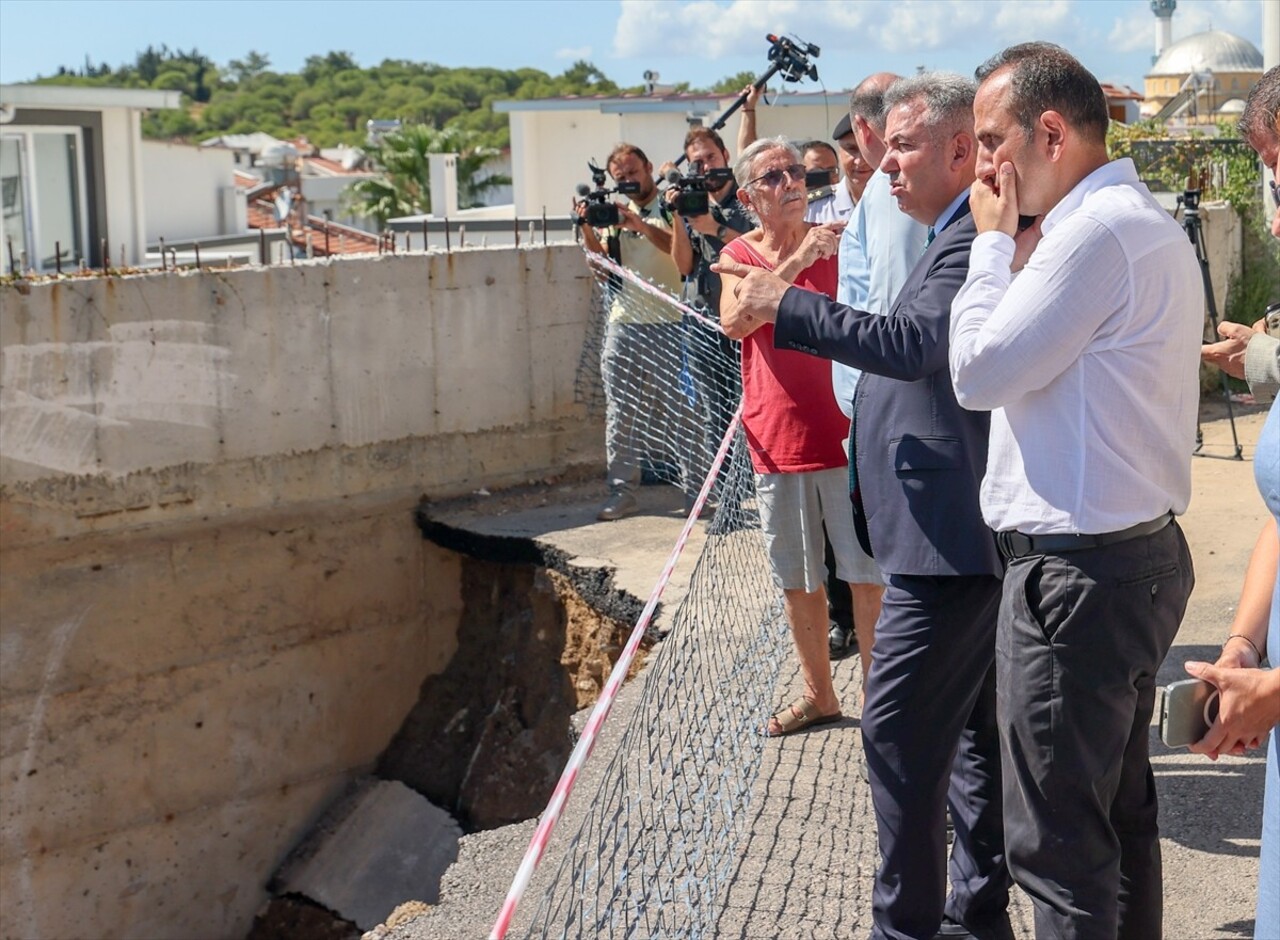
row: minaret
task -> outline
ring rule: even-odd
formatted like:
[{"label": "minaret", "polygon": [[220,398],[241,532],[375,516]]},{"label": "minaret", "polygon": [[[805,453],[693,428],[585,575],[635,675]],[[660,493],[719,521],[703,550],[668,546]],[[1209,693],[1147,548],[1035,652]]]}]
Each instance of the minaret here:
[{"label": "minaret", "polygon": [[1153,64],[1164,50],[1171,42],[1172,25],[1171,20],[1177,4],[1177,0],[1150,0],[1150,7],[1157,20],[1155,39],[1155,53],[1152,60]]}]

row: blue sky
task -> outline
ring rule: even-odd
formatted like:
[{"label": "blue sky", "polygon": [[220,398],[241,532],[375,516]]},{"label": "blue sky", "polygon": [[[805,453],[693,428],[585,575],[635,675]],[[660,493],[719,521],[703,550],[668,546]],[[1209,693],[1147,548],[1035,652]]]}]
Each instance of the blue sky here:
[{"label": "blue sky", "polygon": [[[198,50],[222,66],[252,49],[267,54],[275,70],[297,70],[308,55],[344,49],[364,66],[395,57],[454,66],[536,67],[556,74],[578,58],[590,59],[618,84],[639,84],[644,70],[658,70],[663,84],[687,81],[699,86],[745,69],[758,73],[766,66],[764,34],[783,30],[822,47],[818,71],[827,89],[846,89],[874,70],[908,72],[921,65],[970,73],[988,55],[1006,45],[1028,39],[1049,39],[1072,49],[1101,80],[1140,86],[1154,46],[1154,20],[1146,0],[522,0],[219,0],[0,0],[0,82],[19,82],[56,71],[58,64],[80,67],[86,56],[118,66],[149,44]],[[1178,0],[1174,39],[1211,27],[1236,33],[1261,46],[1261,0]],[[806,81],[797,91],[817,88]]]}]

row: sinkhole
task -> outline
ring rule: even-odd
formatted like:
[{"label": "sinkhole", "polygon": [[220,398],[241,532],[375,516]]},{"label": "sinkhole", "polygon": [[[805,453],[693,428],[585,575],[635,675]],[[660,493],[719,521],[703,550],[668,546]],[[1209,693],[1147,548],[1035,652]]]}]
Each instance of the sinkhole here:
[{"label": "sinkhole", "polygon": [[[481,534],[440,522],[425,501],[414,516],[424,538],[460,557],[460,584],[428,585],[436,591],[460,589],[462,604],[455,653],[444,670],[424,680],[416,703],[375,764],[374,779],[401,783],[451,816],[463,835],[534,818],[544,809],[575,743],[573,715],[595,703],[643,606],[638,599],[614,587],[611,569],[576,567],[564,552],[531,539]],[[273,898],[255,920],[247,940],[356,940],[370,925],[357,923],[349,910],[303,891],[282,875],[298,857],[316,853],[316,840],[328,837],[336,826],[323,820],[284,863],[271,884]],[[442,866],[433,884],[410,902],[436,903]],[[628,677],[640,669],[653,638],[647,636]],[[456,857],[457,832],[453,833],[452,857]]]}]

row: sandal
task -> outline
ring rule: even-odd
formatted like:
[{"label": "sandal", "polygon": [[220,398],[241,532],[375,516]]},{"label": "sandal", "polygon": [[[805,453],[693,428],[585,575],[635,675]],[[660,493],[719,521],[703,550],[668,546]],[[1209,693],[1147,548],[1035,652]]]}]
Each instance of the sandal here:
[{"label": "sandal", "polygon": [[792,734],[810,727],[832,723],[844,718],[841,712],[825,715],[817,714],[814,704],[801,697],[789,705],[784,707],[771,717],[770,722],[766,727],[766,736],[775,737]]}]

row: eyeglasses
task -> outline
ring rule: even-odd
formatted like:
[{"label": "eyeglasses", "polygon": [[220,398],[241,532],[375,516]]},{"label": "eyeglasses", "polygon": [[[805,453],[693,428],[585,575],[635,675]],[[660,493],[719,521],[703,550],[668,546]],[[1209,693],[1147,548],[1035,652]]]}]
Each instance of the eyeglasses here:
[{"label": "eyeglasses", "polygon": [[784,168],[776,168],[748,181],[747,186],[763,181],[771,188],[775,188],[783,182],[784,175],[797,182],[805,179],[806,170],[803,164],[796,163]]}]

